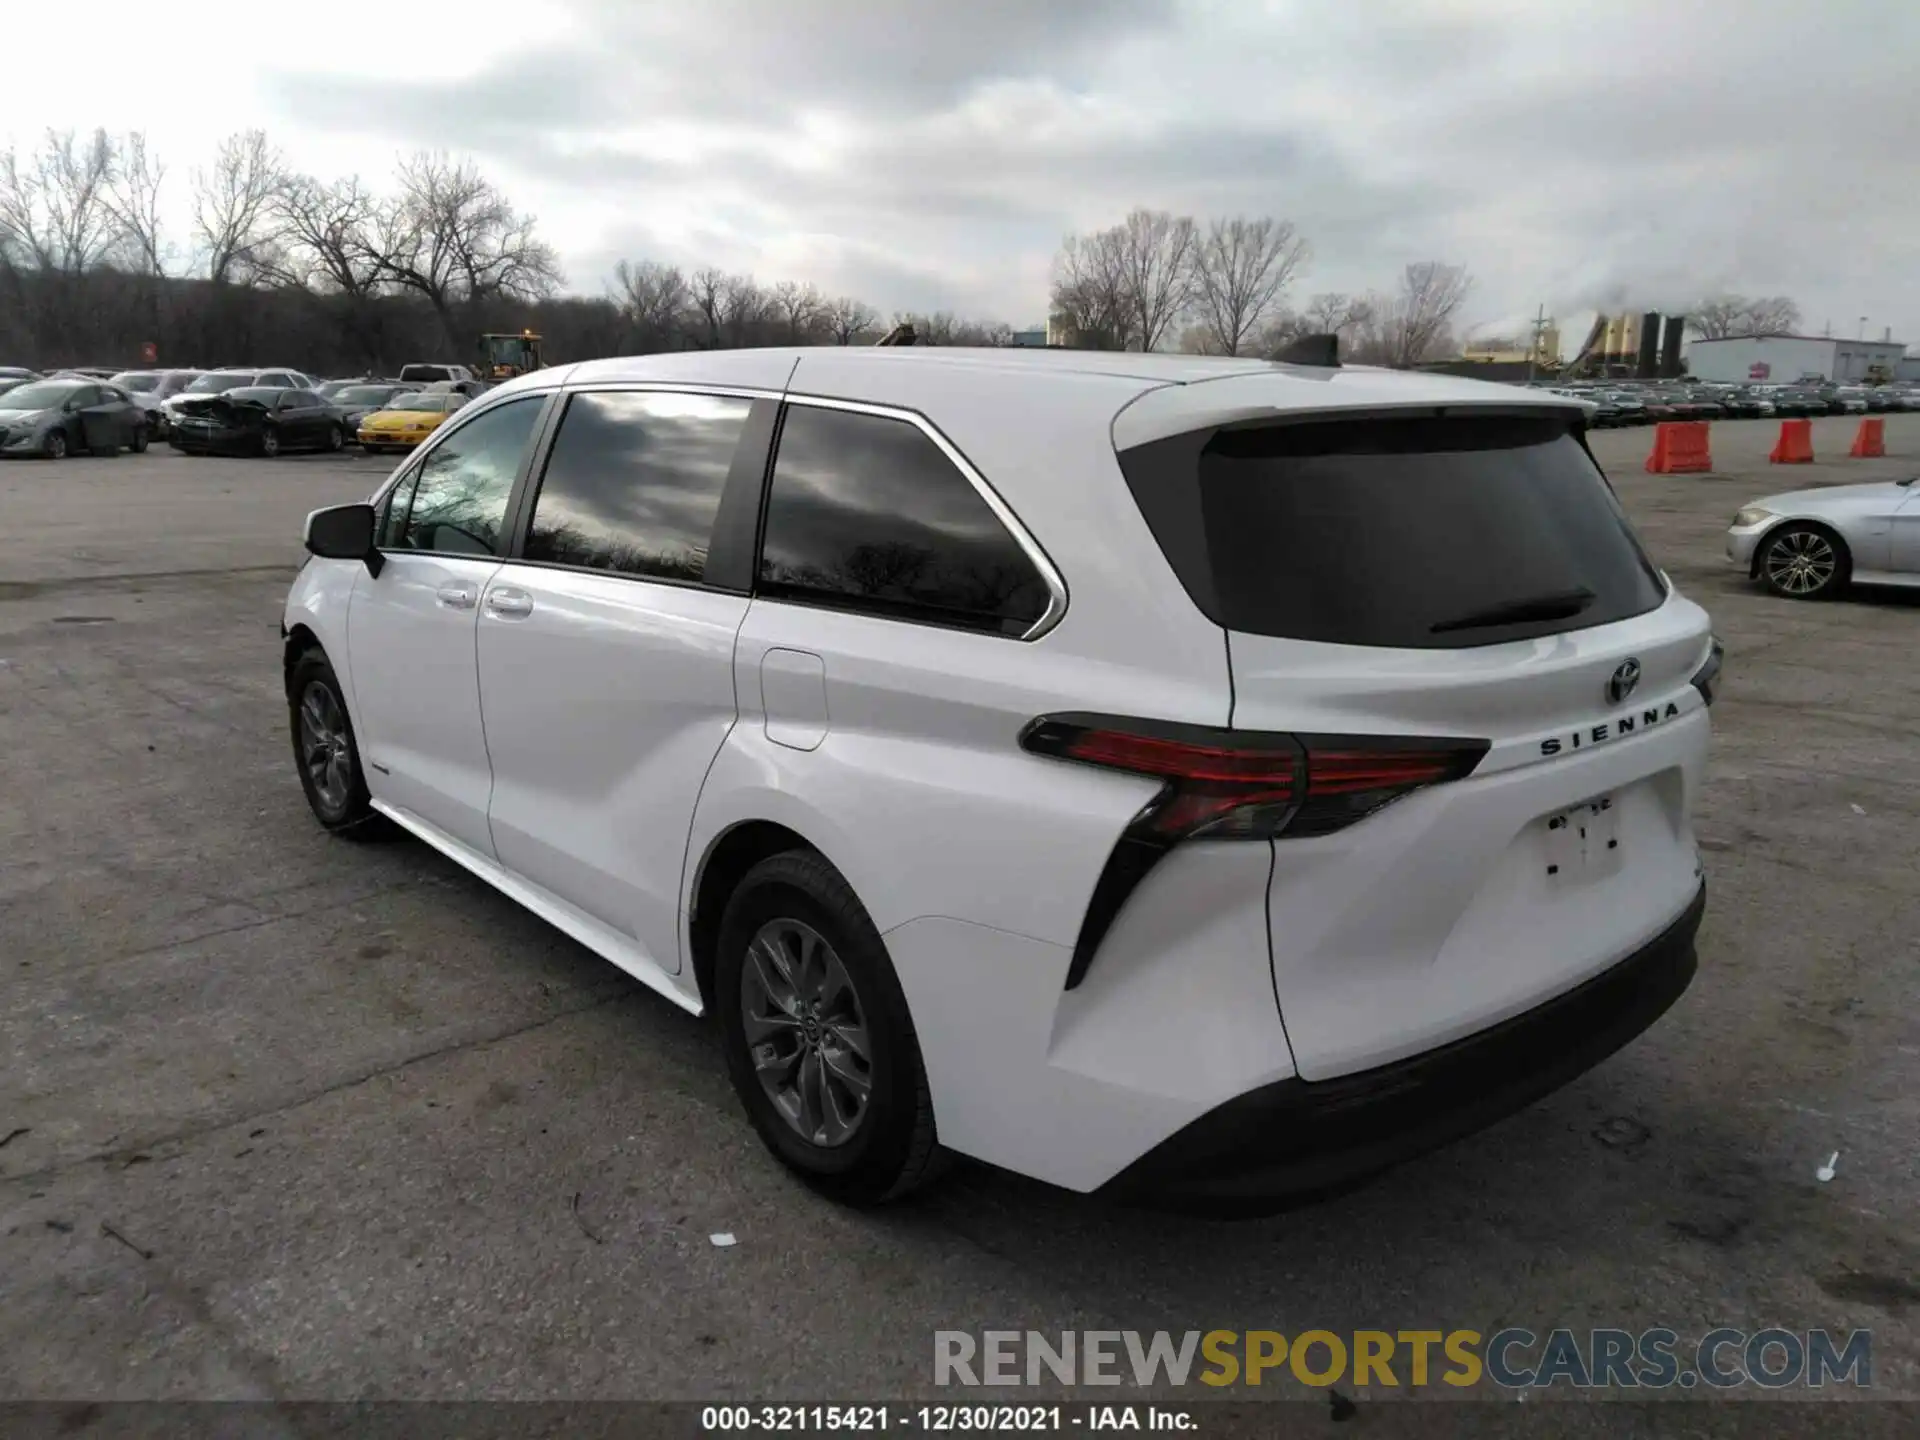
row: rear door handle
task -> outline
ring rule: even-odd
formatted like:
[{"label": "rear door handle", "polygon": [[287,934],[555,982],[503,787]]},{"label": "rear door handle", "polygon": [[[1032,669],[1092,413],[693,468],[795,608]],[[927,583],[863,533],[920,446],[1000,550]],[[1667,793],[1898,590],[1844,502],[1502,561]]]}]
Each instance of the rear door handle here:
[{"label": "rear door handle", "polygon": [[512,587],[497,587],[488,591],[485,604],[488,613],[500,618],[516,618],[531,615],[533,608],[533,598],[526,592]]},{"label": "rear door handle", "polygon": [[448,584],[438,588],[435,594],[439,603],[449,608],[460,609],[471,609],[475,603],[477,592],[473,586],[464,584]]}]

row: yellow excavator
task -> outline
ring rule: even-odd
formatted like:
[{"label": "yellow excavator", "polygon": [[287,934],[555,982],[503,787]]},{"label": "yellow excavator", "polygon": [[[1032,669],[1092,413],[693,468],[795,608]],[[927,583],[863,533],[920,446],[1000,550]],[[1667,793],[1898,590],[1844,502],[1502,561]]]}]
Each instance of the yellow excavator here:
[{"label": "yellow excavator", "polygon": [[528,328],[516,334],[483,334],[480,338],[480,378],[490,381],[505,380],[543,368],[540,336]]}]

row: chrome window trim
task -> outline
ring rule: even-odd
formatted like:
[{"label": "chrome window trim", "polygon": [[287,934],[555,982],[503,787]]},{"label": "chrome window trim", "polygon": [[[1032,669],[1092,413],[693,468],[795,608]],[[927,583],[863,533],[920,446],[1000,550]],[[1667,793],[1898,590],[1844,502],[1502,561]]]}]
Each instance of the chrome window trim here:
[{"label": "chrome window trim", "polygon": [[[910,423],[933,442],[971,485],[1040,574],[1049,591],[1049,602],[1041,617],[1014,639],[1024,642],[1036,641],[1055,627],[1066,612],[1069,598],[1066,582],[1038,542],[983,475],[928,417],[918,411],[896,406],[789,392],[784,396],[785,404],[863,414]],[[776,437],[773,469],[777,471],[778,445]]]},{"label": "chrome window trim", "polygon": [[[402,463],[402,467],[417,462],[421,463],[450,436],[492,409],[526,398],[540,398],[543,404],[559,389],[555,388],[518,390],[494,399],[491,393],[478,399],[472,399],[455,411],[424,440],[414,447]],[[533,440],[539,438],[537,430]],[[482,403],[490,399],[494,403]]]}]

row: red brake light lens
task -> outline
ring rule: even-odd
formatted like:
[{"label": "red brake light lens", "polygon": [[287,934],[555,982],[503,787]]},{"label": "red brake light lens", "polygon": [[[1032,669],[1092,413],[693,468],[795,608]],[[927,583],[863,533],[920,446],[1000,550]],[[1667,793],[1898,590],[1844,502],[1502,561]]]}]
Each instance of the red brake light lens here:
[{"label": "red brake light lens", "polygon": [[1172,841],[1193,838],[1254,838],[1331,833],[1411,791],[1469,774],[1489,747],[1485,740],[1350,736],[1326,737],[1235,731],[1099,716],[1050,716],[1031,722],[1021,740],[1029,751],[1166,780],[1162,791],[1137,817],[1129,833]]},{"label": "red brake light lens", "polygon": [[1410,791],[1469,775],[1490,747],[1485,739],[1318,736],[1247,732],[1098,715],[1071,714],[1038,717],[1023,730],[1020,743],[1029,752],[1160,779],[1163,785],[1122,833],[1094,887],[1066,976],[1069,990],[1082,981],[1102,938],[1130,894],[1164,854],[1185,839],[1269,839],[1328,834],[1348,826]]}]

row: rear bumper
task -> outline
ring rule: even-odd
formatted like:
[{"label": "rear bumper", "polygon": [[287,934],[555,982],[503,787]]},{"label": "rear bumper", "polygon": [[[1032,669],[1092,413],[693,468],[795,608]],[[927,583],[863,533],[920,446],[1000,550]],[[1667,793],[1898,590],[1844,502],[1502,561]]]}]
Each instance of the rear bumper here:
[{"label": "rear bumper", "polygon": [[1648,1028],[1682,995],[1697,969],[1694,939],[1704,911],[1704,886],[1676,921],[1641,949],[1590,981],[1500,1025],[1411,1059],[1328,1081],[1285,1080],[1252,1090],[1214,1109],[1162,1142],[1101,1188],[1103,1196],[1191,1211],[1256,1214],[1343,1189],[1387,1167],[1483,1128],[1570,1082]]}]

